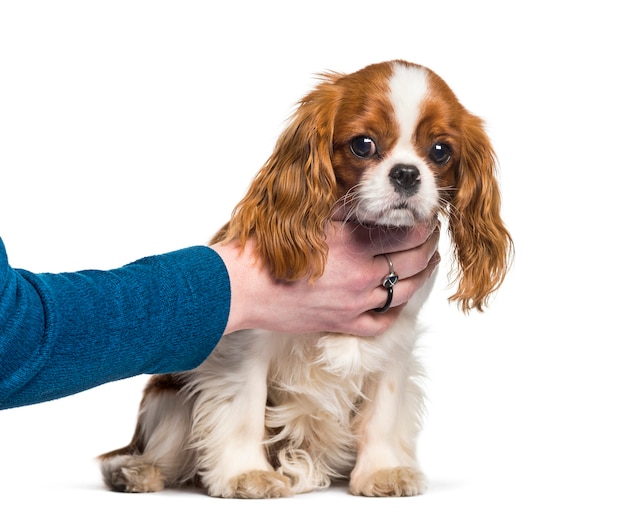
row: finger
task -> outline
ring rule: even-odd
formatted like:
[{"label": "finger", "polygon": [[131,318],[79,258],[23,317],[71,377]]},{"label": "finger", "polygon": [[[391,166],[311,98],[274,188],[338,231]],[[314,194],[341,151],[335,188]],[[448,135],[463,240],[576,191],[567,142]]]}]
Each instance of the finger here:
[{"label": "finger", "polygon": [[414,294],[425,285],[430,278],[441,260],[439,252],[435,252],[425,268],[419,273],[399,281],[394,288],[394,293],[393,300],[391,304],[392,307],[402,306],[407,303]]},{"label": "finger", "polygon": [[[373,309],[380,309],[388,305],[392,307],[407,302],[414,292],[424,284],[432,274],[440,260],[440,255],[437,250],[437,240],[429,241],[428,246],[390,255],[386,253],[383,257],[388,269],[381,276],[380,282],[373,292],[373,299],[378,299],[381,295],[384,296],[382,303],[373,305]],[[391,299],[389,299],[390,290],[383,282],[395,273],[397,279],[402,277],[401,272],[406,278],[392,285]],[[400,301],[394,299],[400,291],[404,294]],[[392,259],[391,255],[401,264],[397,267]]]},{"label": "finger", "polygon": [[[390,308],[385,312],[378,312],[374,310],[370,310],[360,315],[356,320],[339,331],[362,336],[378,336],[387,330],[397,319],[400,313],[417,290],[423,287],[429,279],[441,260],[439,252],[435,251],[427,265],[421,272],[399,282],[393,289],[393,298]],[[375,289],[372,302],[374,309],[384,306],[387,300],[387,289],[381,288]]]},{"label": "finger", "polygon": [[401,279],[409,277],[419,273],[426,268],[437,252],[439,240],[439,232],[438,228],[422,246],[399,252],[385,254],[384,259],[380,259],[380,265],[382,270],[386,263],[388,268],[388,259],[392,262],[394,270]]}]

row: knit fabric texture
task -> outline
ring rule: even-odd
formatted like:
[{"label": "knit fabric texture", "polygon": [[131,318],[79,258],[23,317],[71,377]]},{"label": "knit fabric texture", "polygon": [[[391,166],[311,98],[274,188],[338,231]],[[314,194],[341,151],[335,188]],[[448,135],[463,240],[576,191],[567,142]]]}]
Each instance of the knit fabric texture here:
[{"label": "knit fabric texture", "polygon": [[198,246],[140,260],[115,270],[107,271],[89,270],[80,272],[53,274],[36,274],[10,267],[3,242],[0,237],[0,408],[10,408],[63,397],[108,382],[143,374],[183,371],[197,367],[212,351],[224,332],[230,309],[230,284],[227,270],[219,255],[208,247]]}]

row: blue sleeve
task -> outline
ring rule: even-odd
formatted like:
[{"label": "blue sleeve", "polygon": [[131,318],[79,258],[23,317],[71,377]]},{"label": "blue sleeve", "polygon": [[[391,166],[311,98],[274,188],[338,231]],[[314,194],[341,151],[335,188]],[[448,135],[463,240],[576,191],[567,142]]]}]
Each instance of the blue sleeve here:
[{"label": "blue sleeve", "polygon": [[10,267],[4,246],[0,238],[0,408],[10,408],[63,397],[108,382],[143,374],[181,371],[196,367],[209,355],[223,334],[230,310],[230,284],[227,271],[221,258],[208,247],[198,246],[144,259],[115,270],[52,274],[35,274]]}]

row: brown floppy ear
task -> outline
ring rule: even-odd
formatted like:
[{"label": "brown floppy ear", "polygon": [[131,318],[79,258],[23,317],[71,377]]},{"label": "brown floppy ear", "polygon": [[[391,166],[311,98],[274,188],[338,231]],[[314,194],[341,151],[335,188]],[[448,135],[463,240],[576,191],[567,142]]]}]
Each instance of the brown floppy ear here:
[{"label": "brown floppy ear", "polygon": [[301,100],[286,128],[278,138],[274,151],[252,182],[248,192],[236,208],[230,222],[216,235],[216,239],[238,239],[243,246],[250,237],[255,237],[258,256],[268,265],[274,277],[281,280],[292,280],[309,276],[314,279],[322,274],[326,260],[325,228],[335,201],[335,178],[331,162],[334,118],[338,101],[338,90],[333,81],[334,77],[329,75],[324,82]]},{"label": "brown floppy ear", "polygon": [[456,192],[452,200],[450,209],[449,230],[454,246],[456,269],[457,291],[449,300],[457,302],[465,313],[474,308],[482,312],[490,295],[499,288],[508,270],[513,251],[513,242],[500,216],[500,193],[496,177],[496,160],[490,141],[485,133],[480,119],[468,113],[465,118],[466,122],[463,128],[464,135],[457,177]]}]

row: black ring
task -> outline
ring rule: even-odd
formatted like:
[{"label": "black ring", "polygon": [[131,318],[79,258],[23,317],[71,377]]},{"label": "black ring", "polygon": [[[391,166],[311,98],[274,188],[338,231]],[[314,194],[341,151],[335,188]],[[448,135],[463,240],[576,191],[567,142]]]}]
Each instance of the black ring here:
[{"label": "black ring", "polygon": [[373,309],[375,312],[380,313],[384,313],[388,311],[391,305],[393,297],[393,286],[388,286],[387,289],[387,299],[385,303],[382,307]]},{"label": "black ring", "polygon": [[385,303],[382,307],[373,309],[374,311],[379,313],[383,313],[387,312],[391,305],[393,297],[393,288],[397,283],[399,279],[398,275],[394,270],[392,261],[387,254],[383,254],[386,259],[387,259],[389,267],[389,273],[383,278],[382,282],[382,286],[387,289],[387,299]]}]

